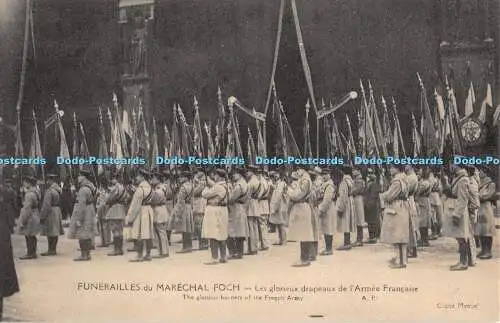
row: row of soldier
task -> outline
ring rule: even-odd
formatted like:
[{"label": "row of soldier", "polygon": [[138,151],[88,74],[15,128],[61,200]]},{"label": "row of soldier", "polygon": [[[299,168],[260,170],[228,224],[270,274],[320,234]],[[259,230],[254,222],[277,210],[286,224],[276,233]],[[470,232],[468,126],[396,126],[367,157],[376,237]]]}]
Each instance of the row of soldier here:
[{"label": "row of soldier", "polygon": [[[109,187],[97,188],[91,181],[91,171],[81,170],[78,177],[78,190],[68,233],[69,238],[79,240],[81,254],[76,261],[89,261],[94,239],[100,230],[103,245],[108,245],[107,231],[112,235],[113,249],[109,256],[124,255],[124,242],[131,241],[134,245],[128,250],[138,252],[134,262],[149,261],[153,258],[168,258],[172,232],[183,234],[181,254],[193,251],[193,240],[198,240],[198,250],[211,250],[212,259],[208,264],[224,263],[229,259],[242,259],[247,244],[247,254],[252,255],[269,248],[269,232],[277,232],[280,246],[292,241],[300,242],[300,259],[294,266],[309,266],[318,254],[327,256],[333,254],[333,236],[337,233],[343,234],[344,242],[336,250],[345,250],[364,245],[363,228],[367,223],[369,236],[365,243],[383,242],[395,245],[397,254],[390,262],[390,268],[406,268],[408,258],[417,257],[417,246],[428,247],[430,241],[444,234],[458,240],[461,261],[451,270],[462,270],[475,265],[475,246],[481,246],[480,259],[491,259],[492,238],[495,229],[493,216],[494,212],[495,184],[483,169],[455,167],[451,179],[425,166],[416,172],[412,167],[392,165],[387,175],[380,169],[368,169],[364,177],[360,169],[344,166],[336,168],[295,168],[290,174],[285,167],[269,172],[256,166],[234,167],[228,172],[221,168],[151,172],[141,169],[137,170],[134,185],[123,185],[120,173],[113,174]],[[18,222],[18,233],[26,236],[27,254],[20,259],[33,259],[37,257],[37,236],[40,232],[48,238],[48,251],[41,254],[45,256],[57,255],[58,238],[63,232],[60,204],[62,190],[55,175],[48,174],[48,187],[42,199],[34,177],[24,176],[24,199]],[[324,250],[318,251],[318,241],[324,240]],[[158,250],[152,257],[152,249]]]}]

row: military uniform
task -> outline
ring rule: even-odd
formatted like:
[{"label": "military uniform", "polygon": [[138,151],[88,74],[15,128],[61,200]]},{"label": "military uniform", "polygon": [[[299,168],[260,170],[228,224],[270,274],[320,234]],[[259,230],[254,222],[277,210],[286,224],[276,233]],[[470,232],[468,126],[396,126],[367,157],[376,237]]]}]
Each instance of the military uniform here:
[{"label": "military uniform", "polygon": [[380,204],[380,193],[383,193],[380,185],[376,178],[370,179],[370,177],[367,181],[365,190],[363,196],[365,220],[368,225],[369,238],[368,243],[375,243],[378,238],[379,238],[381,225],[380,220],[381,205]]},{"label": "military uniform", "polygon": [[167,235],[167,225],[170,218],[170,215],[166,206],[167,197],[167,188],[165,184],[159,183],[153,190],[153,195],[151,199],[151,205],[153,209],[154,215],[153,219],[155,234],[158,240],[158,251],[159,253],[158,258],[169,257],[169,243]]},{"label": "military uniform", "polygon": [[107,189],[103,188],[98,189],[96,207],[99,226],[99,230],[101,237],[101,247],[107,247],[111,242],[112,232],[111,234],[110,224],[105,218],[109,207],[106,203],[107,198],[109,193]]},{"label": "military uniform", "polygon": [[317,208],[321,231],[324,236],[325,244],[325,249],[320,255],[328,255],[332,254],[333,242],[333,236],[335,229],[335,222],[337,213],[336,209],[335,196],[335,186],[332,180],[328,179],[329,180],[323,180],[317,190],[317,198],[319,202]]},{"label": "military uniform", "polygon": [[366,188],[365,181],[362,176],[359,172],[354,176],[354,184],[352,192],[354,205],[354,220],[356,225],[357,239],[355,246],[363,246],[363,228],[365,224],[364,203],[364,199],[363,195]]},{"label": "military uniform", "polygon": [[228,240],[228,247],[231,258],[242,258],[244,251],[244,242],[249,233],[248,220],[247,221],[248,205],[248,185],[245,179],[242,177],[232,185],[229,190],[229,197],[228,201],[229,205],[228,232],[229,239]]},{"label": "military uniform", "polygon": [[108,206],[108,210],[105,219],[109,224],[113,237],[114,251],[109,254],[111,256],[123,255],[123,234],[124,222],[126,215],[126,207],[129,195],[125,187],[121,183],[117,182],[111,189],[107,197],[106,204]]},{"label": "military uniform", "polygon": [[199,250],[204,250],[208,249],[208,244],[206,240],[202,238],[202,226],[204,213],[206,205],[206,200],[201,195],[202,192],[206,185],[205,174],[199,172],[195,177],[193,181],[194,188],[193,195],[193,212],[195,228],[194,234],[198,241]]},{"label": "military uniform", "polygon": [[[135,261],[147,261],[151,260],[150,254],[152,246],[152,240],[154,237],[154,213],[151,205],[151,201],[153,197],[153,190],[149,183],[145,180],[138,185],[135,191],[127,213],[125,221],[126,221],[127,225],[131,226],[131,239],[135,241],[136,245],[137,257]],[[146,254],[143,258],[143,251],[144,241],[146,244]]]},{"label": "military uniform", "polygon": [[354,217],[355,210],[354,207],[354,202],[352,193],[354,186],[354,182],[350,175],[344,175],[340,184],[339,185],[337,201],[336,205],[337,209],[337,232],[344,234],[344,245],[336,249],[339,250],[347,250],[351,248],[350,233],[356,231],[356,225]]},{"label": "military uniform", "polygon": [[259,226],[258,217],[260,216],[259,199],[259,193],[261,190],[260,186],[262,185],[257,176],[254,173],[248,181],[248,192],[249,196],[248,215],[249,234],[248,239],[248,250],[249,254],[257,254],[259,238]]},{"label": "military uniform", "polygon": [[392,180],[388,190],[381,195],[385,205],[381,231],[380,241],[383,243],[394,244],[397,248],[397,255],[395,259],[399,259],[399,264],[394,263],[392,268],[404,268],[407,263],[407,258],[406,254],[407,250],[406,244],[408,243],[410,233],[408,229],[410,222],[410,217],[409,206],[407,201],[408,193],[408,187],[404,173],[397,173]]},{"label": "military uniform", "polygon": [[259,175],[260,187],[258,194],[258,203],[259,215],[257,218],[258,224],[259,242],[260,240],[261,250],[267,250],[269,247],[268,232],[269,230],[268,225],[268,221],[270,212],[269,207],[269,194],[271,189],[270,184],[263,174]]},{"label": "military uniform", "polygon": [[53,183],[45,193],[40,214],[40,220],[42,227],[42,235],[47,236],[48,242],[48,250],[46,253],[42,253],[43,256],[55,255],[59,236],[64,234],[62,223],[62,213],[59,206],[62,189],[57,183]]},{"label": "military uniform", "polygon": [[442,195],[442,186],[440,178],[436,177],[431,173],[430,182],[431,180],[431,192],[429,197],[431,206],[431,227],[433,235],[430,239],[436,239],[441,234],[441,230],[443,217],[443,203],[441,195]]},{"label": "military uniform", "polygon": [[297,169],[292,175],[294,182],[288,186],[286,192],[289,198],[291,205],[290,212],[289,233],[288,233],[290,241],[300,241],[300,261],[293,266],[306,266],[310,265],[310,258],[313,251],[314,253],[314,242],[316,241],[317,235],[314,216],[314,211],[310,203],[311,196],[313,192],[313,184],[309,175],[302,169]]},{"label": "military uniform", "polygon": [[478,218],[474,234],[479,237],[481,247],[481,251],[477,256],[481,259],[488,259],[492,258],[492,250],[493,238],[495,234],[495,228],[494,209],[493,204],[496,199],[496,185],[485,173],[481,173],[480,185],[479,189],[480,207],[478,213]]},{"label": "military uniform", "polygon": [[182,233],[182,249],[180,253],[192,252],[192,234],[194,230],[193,207],[192,203],[194,188],[191,180],[187,180],[182,183],[176,198],[176,202],[173,210],[172,217],[173,221],[171,229],[178,233]]},{"label": "military uniform", "polygon": [[39,216],[40,196],[37,189],[34,187],[30,187],[25,193],[23,201],[23,205],[20,211],[20,215],[18,221],[17,234],[26,236],[25,237],[27,248],[27,255],[20,258],[21,259],[32,259],[37,257],[37,236],[40,232],[40,220]]},{"label": "military uniform", "polygon": [[[209,264],[215,264],[219,260],[222,262],[227,262],[226,253],[228,233],[228,209],[227,205],[228,199],[228,189],[224,180],[221,180],[212,184],[209,182],[202,192],[202,195],[207,201],[203,223],[203,238],[209,239],[212,258],[212,262]],[[219,250],[220,252],[220,259],[219,256]]]},{"label": "military uniform", "polygon": [[445,235],[449,237],[456,238],[459,245],[460,258],[460,262],[450,268],[452,270],[466,270],[471,259],[468,253],[467,239],[471,238],[471,231],[469,209],[468,209],[470,197],[469,186],[469,179],[466,170],[460,168],[455,171],[455,176],[451,185],[450,189],[447,193],[448,197],[445,204],[445,217],[443,223],[443,230]]},{"label": "military uniform", "polygon": [[408,247],[411,252],[408,257],[417,257],[417,241],[420,236],[418,226],[418,211],[417,206],[415,200],[415,195],[418,189],[418,177],[412,169],[407,172],[406,180],[408,184],[408,202],[410,214],[409,239]]},{"label": "military uniform", "polygon": [[275,185],[273,191],[270,203],[270,217],[269,222],[276,226],[278,232],[279,238],[279,245],[285,245],[287,242],[287,234],[286,227],[288,226],[289,218],[288,213],[289,205],[285,191],[287,184],[283,179],[279,179]]},{"label": "military uniform", "polygon": [[431,211],[430,196],[432,188],[432,182],[427,178],[421,178],[419,181],[417,191],[415,195],[415,201],[417,206],[418,218],[418,224],[420,236],[420,246],[429,246],[429,232],[428,232],[431,219]]},{"label": "military uniform", "polygon": [[86,261],[90,260],[90,251],[92,247],[92,242],[95,237],[97,229],[96,216],[96,210],[95,206],[96,200],[96,187],[88,179],[84,179],[79,184],[79,189],[77,194],[76,201],[71,218],[70,226],[68,234],[68,238],[79,240],[81,256],[74,260],[81,261]]},{"label": "military uniform", "polygon": [[171,237],[172,229],[171,225],[173,218],[172,214],[173,214],[174,205],[175,193],[175,188],[170,179],[168,179],[163,183],[165,184],[166,192],[166,203],[165,205],[167,209],[167,211],[170,216],[170,218],[167,225],[167,238],[169,242],[169,245],[171,245]]}]

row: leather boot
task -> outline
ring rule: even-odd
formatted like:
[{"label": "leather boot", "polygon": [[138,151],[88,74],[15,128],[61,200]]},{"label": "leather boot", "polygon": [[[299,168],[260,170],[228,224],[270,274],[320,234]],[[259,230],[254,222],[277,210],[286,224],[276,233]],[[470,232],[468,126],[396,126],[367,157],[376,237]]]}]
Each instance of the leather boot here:
[{"label": "leather boot", "polygon": [[481,255],[476,256],[480,259],[484,260],[491,259],[492,257],[492,251],[493,237],[482,237],[482,247],[483,245],[482,252],[484,249],[484,253]]},{"label": "leather boot", "polygon": [[357,236],[356,241],[353,246],[356,247],[364,246],[363,245],[363,227],[361,226],[357,226]]},{"label": "leather boot", "polygon": [[192,252],[192,238],[190,233],[182,233],[182,250],[181,250],[176,253],[188,253]]},{"label": "leather boot", "polygon": [[473,267],[476,265],[475,260],[474,258],[473,260],[472,253],[471,245],[470,241],[466,241],[466,255],[467,263],[469,267]]},{"label": "leather boot", "polygon": [[451,272],[452,271],[461,271],[466,270],[468,269],[468,265],[467,260],[468,259],[467,252],[467,245],[466,241],[461,239],[459,242],[459,251],[460,256],[459,261],[458,263],[450,267]]},{"label": "leather boot", "polygon": [[151,251],[153,248],[153,241],[150,239],[146,240],[145,239],[146,253],[144,257],[143,256],[143,261],[151,261],[152,259],[151,255]]},{"label": "leather boot", "polygon": [[475,236],[474,238],[476,243],[476,247],[479,248],[480,245],[481,247],[481,249],[477,256],[479,259],[483,259],[481,257],[483,256],[487,249],[487,242],[485,242],[485,238],[487,237],[479,237]]},{"label": "leather boot", "polygon": [[219,260],[219,246],[218,241],[214,239],[210,239],[209,242],[210,246],[211,256],[212,257],[211,261],[204,263],[207,265],[215,265],[220,263]]},{"label": "leather boot", "polygon": [[227,242],[225,241],[220,241],[218,242],[219,246],[220,258],[220,263],[226,263],[227,261]]},{"label": "leather boot", "polygon": [[135,259],[130,260],[130,262],[142,262],[143,260],[143,251],[144,241],[142,240],[138,240],[133,244],[135,245],[135,249],[137,253],[137,255]]},{"label": "leather boot", "polygon": [[120,243],[120,238],[122,237],[115,237],[113,241],[113,245],[114,249],[111,253],[108,253],[108,256],[116,256],[123,255],[123,251],[121,250]]},{"label": "leather boot", "polygon": [[342,251],[346,250],[350,250],[352,247],[350,241],[350,233],[348,232],[349,233],[344,233],[344,242],[343,246],[338,247],[337,250]]},{"label": "leather boot", "polygon": [[52,256],[56,255],[56,253],[57,237],[48,237],[48,251],[40,254],[42,255],[40,256]]},{"label": "leather boot", "polygon": [[318,242],[309,242],[309,260],[311,261],[315,261],[317,260],[318,248]]},{"label": "leather boot", "polygon": [[89,240],[79,240],[81,256],[73,260],[76,261],[88,261],[92,258],[90,257],[91,241]]},{"label": "leather boot", "polygon": [[421,239],[422,245],[424,247],[428,247],[430,246],[429,241],[429,231],[428,227],[424,227],[420,228]]},{"label": "leather boot", "polygon": [[332,250],[333,246],[333,236],[331,235],[326,235],[325,233],[324,237],[325,243],[325,250],[324,250],[319,254],[322,256],[326,256],[331,255],[333,254]]},{"label": "leather boot", "polygon": [[300,260],[292,265],[292,267],[303,267],[310,266],[309,255],[309,249],[308,242],[300,242]]},{"label": "leather boot", "polygon": [[403,246],[402,244],[398,244],[397,246],[398,254],[398,259],[396,259],[390,264],[390,268],[395,269],[399,269],[406,268],[406,266],[403,251]]},{"label": "leather boot", "polygon": [[19,258],[21,260],[26,260],[35,259],[36,257],[36,253],[33,252],[34,249],[33,244],[33,240],[31,236],[25,236],[26,248],[26,255]]},{"label": "leather boot", "polygon": [[415,247],[412,247],[408,248],[408,258],[417,258],[417,248]]}]

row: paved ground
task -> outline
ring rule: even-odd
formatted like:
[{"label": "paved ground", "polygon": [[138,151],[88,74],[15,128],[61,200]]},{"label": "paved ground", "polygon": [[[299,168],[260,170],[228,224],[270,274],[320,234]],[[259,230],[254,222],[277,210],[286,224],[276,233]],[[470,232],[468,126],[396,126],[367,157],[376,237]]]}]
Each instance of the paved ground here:
[{"label": "paved ground", "polygon": [[[392,249],[382,245],[369,245],[346,252],[336,252],[333,256],[321,258],[309,268],[293,268],[289,265],[297,259],[298,245],[294,243],[223,265],[207,266],[202,263],[210,258],[208,252],[196,252],[189,254],[175,254],[170,258],[149,263],[131,263],[127,261],[133,254],[122,257],[106,257],[108,250],[99,249],[94,253],[92,262],[76,263],[71,260],[76,254],[76,243],[62,238],[59,256],[27,261],[16,261],[21,288],[21,292],[6,300],[6,319],[14,321],[156,322],[175,321],[255,321],[278,322],[317,321],[380,321],[436,321],[489,322],[498,321],[499,292],[498,259],[499,253],[498,238],[495,244],[495,260],[479,261],[477,266],[464,272],[449,272],[448,267],[457,261],[456,245],[453,240],[443,238],[432,242],[433,246],[421,251],[418,259],[411,260],[407,270],[390,270],[386,262],[392,255]],[[180,283],[206,285],[208,290],[186,292],[164,290],[169,286]],[[115,290],[81,290],[89,283],[100,283],[114,284]],[[15,235],[13,239],[16,258],[24,253],[24,239]],[[300,291],[303,286],[320,288],[316,293]],[[214,290],[215,284],[226,284],[227,291]],[[409,287],[407,292],[393,291],[390,287]],[[132,291],[122,289],[143,288],[148,285],[152,290]],[[178,236],[174,236],[174,251],[179,249]],[[47,243],[41,238],[39,250],[44,251]],[[272,291],[273,286],[289,289]],[[239,290],[228,290],[235,284],[239,286]],[[337,236],[336,246],[341,242]]]}]

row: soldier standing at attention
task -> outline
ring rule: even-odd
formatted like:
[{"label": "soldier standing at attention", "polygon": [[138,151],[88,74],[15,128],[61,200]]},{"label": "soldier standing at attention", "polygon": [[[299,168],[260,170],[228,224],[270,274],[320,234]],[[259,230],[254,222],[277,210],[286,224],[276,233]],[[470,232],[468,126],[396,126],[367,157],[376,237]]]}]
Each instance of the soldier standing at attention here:
[{"label": "soldier standing at attention", "polygon": [[316,261],[319,250],[318,244],[320,237],[320,229],[318,210],[318,206],[321,200],[319,192],[321,185],[323,181],[321,177],[322,170],[318,166],[311,168],[308,173],[312,181],[312,188],[310,197],[309,201],[313,209],[313,215],[314,241],[312,247],[310,257],[310,261]]},{"label": "soldier standing at attention", "polygon": [[244,249],[244,242],[248,235],[249,230],[247,217],[248,209],[248,185],[244,177],[245,169],[243,168],[234,167],[232,170],[232,184],[229,190],[229,208],[228,231],[228,248],[230,255],[230,259],[240,259],[243,257]]},{"label": "soldier standing at attention", "polygon": [[355,212],[354,217],[356,226],[357,238],[356,242],[353,247],[358,247],[363,245],[363,228],[365,224],[364,204],[363,195],[366,188],[365,181],[359,169],[354,168],[352,173],[354,182],[354,186],[352,192],[354,204],[354,210]]},{"label": "soldier standing at attention", "polygon": [[157,172],[152,175],[151,181],[151,185],[153,188],[153,195],[151,201],[151,205],[153,209],[154,215],[154,226],[155,234],[158,240],[158,250],[159,254],[154,258],[165,258],[169,256],[169,242],[167,236],[167,224],[170,216],[166,207],[166,196],[167,192],[166,189],[165,184],[162,183],[162,173]]},{"label": "soldier standing at attention", "polygon": [[368,225],[368,229],[369,237],[367,243],[372,244],[376,243],[378,238],[380,237],[380,227],[381,229],[380,216],[381,209],[380,202],[380,193],[382,192],[380,184],[375,173],[372,169],[367,169],[367,179],[366,188],[363,195],[364,209],[365,219]]},{"label": "soldier standing at attention", "polygon": [[201,196],[201,192],[202,192],[206,185],[206,176],[200,168],[194,177],[193,182],[194,187],[193,198],[193,212],[195,228],[194,234],[196,239],[198,240],[198,250],[208,250],[208,242],[202,238],[202,226],[204,213],[206,205],[206,200]]},{"label": "soldier standing at attention", "polygon": [[493,237],[495,234],[495,224],[493,203],[495,203],[496,197],[496,184],[487,174],[484,169],[479,172],[480,180],[479,194],[480,202],[480,208],[478,214],[478,220],[475,229],[475,235],[480,239],[481,250],[477,257],[484,260],[492,258],[492,251]]},{"label": "soldier standing at attention", "polygon": [[165,188],[166,192],[166,206],[168,213],[170,217],[167,223],[167,239],[170,247],[172,245],[171,238],[171,220],[173,219],[172,215],[174,206],[175,190],[174,184],[173,181],[170,170],[168,169],[164,169],[163,171]]},{"label": "soldier standing at attention", "polygon": [[429,241],[429,227],[431,220],[431,211],[430,196],[432,188],[432,183],[430,179],[430,169],[427,167],[421,169],[418,185],[417,191],[415,195],[417,208],[418,212],[418,219],[419,231],[420,235],[419,246],[426,247],[430,246]]},{"label": "soldier standing at attention", "polygon": [[274,188],[271,199],[270,206],[270,223],[275,225],[276,229],[278,232],[279,242],[274,245],[285,245],[287,242],[287,235],[286,228],[288,225],[288,203],[286,198],[285,191],[287,184],[283,177],[284,175],[282,172],[286,171],[284,166],[281,172],[273,172],[270,174],[274,181]]},{"label": "soldier standing at attention", "polygon": [[78,180],[78,190],[75,205],[73,209],[68,236],[71,239],[75,239],[79,240],[81,256],[75,259],[75,261],[87,261],[91,260],[91,256],[92,242],[95,237],[97,229],[96,226],[96,206],[95,208],[97,190],[94,184],[89,180],[91,172],[83,169],[79,171]]},{"label": "soldier standing at attention", "polygon": [[[151,206],[151,202],[153,195],[153,189],[147,181],[150,175],[148,171],[141,169],[137,172],[135,180],[137,185],[130,204],[126,218],[126,224],[131,227],[131,239],[135,241],[135,249],[137,252],[137,258],[130,261],[135,262],[151,261],[152,240],[154,236],[154,213]],[[144,257],[143,255],[144,244],[146,248],[146,254]]]},{"label": "soldier standing at attention", "polygon": [[415,201],[415,195],[418,189],[418,178],[414,170],[410,165],[405,166],[406,178],[408,185],[408,200],[410,215],[410,231],[408,247],[409,249],[408,258],[417,258],[417,240],[419,236],[418,229],[418,212],[417,207]]},{"label": "soldier standing at attention", "polygon": [[101,245],[98,247],[108,247],[111,242],[111,232],[109,222],[105,220],[106,215],[109,207],[106,203],[107,198],[109,193],[106,184],[98,188],[97,195],[97,200],[96,205],[98,221],[101,238]]},{"label": "soldier standing at attention", "polygon": [[467,243],[467,239],[471,236],[470,229],[469,203],[470,199],[469,182],[467,171],[459,166],[453,165],[454,177],[449,189],[445,189],[448,196],[445,205],[445,218],[443,224],[444,234],[449,237],[456,238],[459,248],[459,252],[460,256],[459,261],[456,265],[451,266],[450,270],[455,271],[468,270],[469,258]]},{"label": "soldier standing at attention", "polygon": [[477,222],[478,217],[478,213],[480,206],[480,201],[479,190],[480,184],[479,173],[477,169],[473,166],[468,165],[465,167],[469,177],[469,202],[470,230],[470,236],[467,240],[467,252],[469,256],[468,259],[469,259],[468,266],[473,267],[476,263],[476,257],[477,253],[476,246],[478,246],[480,242],[474,235],[475,229]]},{"label": "soldier standing at attention", "polygon": [[321,182],[317,190],[319,204],[317,208],[321,231],[323,234],[325,242],[325,249],[320,254],[321,256],[333,255],[333,236],[335,229],[336,206],[335,199],[335,186],[327,169],[322,169],[319,175]]},{"label": "soldier standing at attention", "polygon": [[436,176],[433,171],[430,174],[431,190],[430,196],[431,212],[431,229],[432,235],[428,240],[435,240],[441,235],[441,231],[443,214],[443,202],[441,197],[442,191],[442,186],[438,171],[436,171]]},{"label": "soldier standing at attention", "polygon": [[390,267],[395,269],[400,268],[405,268],[407,265],[407,244],[409,240],[409,225],[410,218],[409,209],[407,201],[408,192],[408,188],[403,170],[396,165],[391,165],[389,169],[392,179],[388,190],[381,195],[385,205],[381,231],[381,236],[380,241],[383,243],[394,244],[396,251],[396,257],[391,260]]},{"label": "soldier standing at attention", "polygon": [[262,185],[257,176],[255,172],[258,168],[253,165],[249,165],[248,170],[247,168],[246,178],[248,182],[248,192],[250,200],[249,199],[248,214],[249,229],[248,246],[248,255],[256,255],[258,251],[259,233],[259,228],[258,217],[260,216],[259,199],[259,193],[261,190],[260,186]]},{"label": "soldier standing at attention", "polygon": [[341,251],[345,250],[349,250],[352,248],[350,238],[350,233],[356,231],[356,225],[354,217],[354,202],[352,194],[354,186],[354,182],[351,176],[352,174],[352,170],[351,166],[345,165],[340,168],[343,175],[342,179],[339,185],[337,201],[336,205],[337,209],[337,232],[344,234],[344,244],[336,249]]},{"label": "soldier standing at attention", "polygon": [[192,234],[194,231],[193,206],[192,204],[193,200],[193,194],[194,190],[192,181],[191,180],[192,174],[188,169],[179,171],[179,178],[180,187],[176,198],[176,202],[174,207],[172,216],[173,218],[173,225],[172,229],[177,232],[182,234],[182,249],[176,253],[188,253],[192,252]]},{"label": "soldier standing at attention", "polygon": [[222,169],[216,169],[212,171],[207,179],[207,185],[202,192],[202,196],[207,199],[207,206],[205,210],[203,225],[203,237],[209,240],[211,252],[212,260],[205,264],[210,265],[227,262],[226,254],[228,233],[228,209],[227,205],[228,199],[228,188],[225,180],[226,172]]},{"label": "soldier standing at attention", "polygon": [[290,240],[300,242],[300,260],[291,266],[296,267],[301,267],[310,266],[310,262],[311,256],[314,250],[314,245],[316,233],[315,233],[313,209],[309,201],[311,197],[313,186],[312,180],[307,172],[302,167],[292,172],[291,177],[293,181],[290,185],[286,187],[286,193],[291,203],[289,233]]},{"label": "soldier standing at attention", "polygon": [[126,189],[120,181],[119,173],[116,172],[112,174],[110,191],[107,198],[106,203],[108,206],[108,211],[106,215],[106,221],[108,221],[113,238],[113,242],[114,250],[107,256],[116,256],[123,255],[123,234],[124,222],[126,215],[126,207],[129,195]]},{"label": "soldier standing at attention", "polygon": [[269,213],[269,203],[270,183],[266,177],[266,173],[264,169],[260,169],[258,173],[258,177],[260,184],[260,189],[258,193],[258,210],[259,210],[257,219],[258,225],[258,234],[261,247],[260,248],[261,251],[265,251],[269,249],[269,244],[268,235],[269,229],[268,225]]},{"label": "soldier standing at attention", "polygon": [[20,257],[21,260],[37,259],[37,235],[40,231],[40,223],[39,212],[40,200],[41,198],[36,187],[36,178],[29,176],[25,176],[23,179],[23,188],[25,192],[23,200],[23,205],[20,211],[20,215],[18,221],[17,231],[19,235],[24,235],[26,242],[27,252],[25,256]]},{"label": "soldier standing at attention", "polygon": [[59,206],[62,190],[57,181],[58,176],[54,174],[47,174],[47,183],[49,187],[45,193],[40,214],[40,220],[42,227],[42,235],[47,236],[48,242],[48,251],[40,255],[44,256],[53,256],[57,254],[57,245],[59,236],[64,234],[62,223],[62,213]]}]

